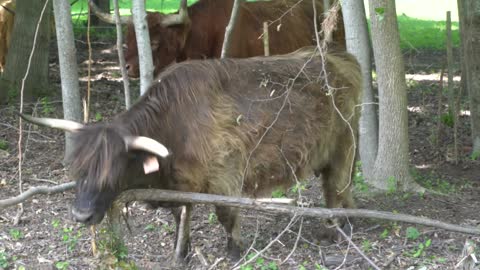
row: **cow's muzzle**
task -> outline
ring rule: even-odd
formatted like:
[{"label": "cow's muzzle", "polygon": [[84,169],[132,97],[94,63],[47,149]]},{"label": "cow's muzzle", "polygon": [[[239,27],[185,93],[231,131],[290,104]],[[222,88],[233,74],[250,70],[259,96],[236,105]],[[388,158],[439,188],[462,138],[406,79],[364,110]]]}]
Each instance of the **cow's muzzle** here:
[{"label": "cow's muzzle", "polygon": [[72,207],[71,213],[74,220],[74,221],[82,223],[88,225],[94,225],[100,223],[102,220],[104,215],[96,212],[94,209],[79,209],[75,207]]}]

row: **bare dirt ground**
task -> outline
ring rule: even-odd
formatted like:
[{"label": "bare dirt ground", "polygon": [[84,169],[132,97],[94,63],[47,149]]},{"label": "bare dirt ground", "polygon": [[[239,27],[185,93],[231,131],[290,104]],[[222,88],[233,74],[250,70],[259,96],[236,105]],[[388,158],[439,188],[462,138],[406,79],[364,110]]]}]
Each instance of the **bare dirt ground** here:
[{"label": "bare dirt ground", "polygon": [[[452,223],[476,226],[480,224],[479,216],[480,162],[470,160],[469,119],[467,115],[460,117],[459,136],[461,155],[459,164],[455,165],[451,160],[453,141],[453,129],[442,122],[439,130],[437,124],[438,115],[446,112],[446,98],[444,94],[439,111],[439,76],[430,72],[441,69],[443,56],[441,52],[417,52],[405,55],[408,72],[424,75],[422,80],[408,80],[410,152],[412,173],[417,181],[425,187],[446,194],[440,195],[390,192],[373,194],[371,189],[362,184],[361,177],[357,177],[356,200],[359,208],[390,211],[428,217]],[[116,266],[132,270],[131,264],[117,262],[115,256],[93,257],[91,242],[92,236],[89,229],[71,221],[68,208],[75,194],[69,192],[35,197],[24,204],[24,213],[18,225],[11,225],[18,209],[14,206],[0,212],[0,269],[108,269]],[[352,240],[373,261],[382,269],[453,269],[462,258],[462,249],[467,238],[478,244],[480,238],[433,228],[402,223],[377,220],[358,219],[353,223]],[[295,220],[292,226],[257,260],[241,269],[370,269],[369,265],[347,241],[341,241],[333,244],[323,240],[321,220],[306,218]],[[140,269],[168,269],[173,254],[174,222],[167,209],[147,210],[142,204],[136,203],[129,207],[129,224],[131,232],[124,235],[125,248],[117,248],[117,257],[134,264]],[[63,164],[63,132],[25,125],[24,143],[23,188],[69,181]],[[94,43],[91,121],[107,120],[124,109],[122,86],[112,40]],[[188,265],[180,268],[191,269],[229,269],[235,264],[225,256],[226,237],[221,226],[216,220],[211,206],[196,205],[192,222],[192,251]],[[0,150],[0,200],[18,194],[18,162],[17,157],[18,121],[13,112],[20,110],[17,103],[0,107],[0,138],[8,143],[7,150]],[[254,211],[242,211],[242,233],[249,244],[256,238],[251,254],[262,249],[286,229],[291,217],[272,214],[259,214]],[[62,117],[58,60],[53,56],[51,60],[51,80],[54,94],[40,101],[26,104],[26,110],[41,116]],[[304,194],[317,206],[322,206],[319,179],[308,180]],[[81,66],[81,88],[84,95],[86,87],[87,50],[84,43],[76,42]],[[104,241],[97,247],[102,253],[108,244]],[[99,237],[106,234],[99,228]],[[133,87],[138,89],[138,83],[132,82]],[[462,108],[468,108],[462,100]],[[56,54],[53,47],[51,56]]]}]

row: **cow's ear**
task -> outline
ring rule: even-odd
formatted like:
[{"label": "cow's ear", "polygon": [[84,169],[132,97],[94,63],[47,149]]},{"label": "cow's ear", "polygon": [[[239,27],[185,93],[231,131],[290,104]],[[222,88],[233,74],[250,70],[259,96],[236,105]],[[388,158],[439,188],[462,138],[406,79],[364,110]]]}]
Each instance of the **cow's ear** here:
[{"label": "cow's ear", "polygon": [[160,167],[157,157],[153,155],[147,155],[143,162],[144,173],[147,174],[148,174],[159,171],[159,167]]}]

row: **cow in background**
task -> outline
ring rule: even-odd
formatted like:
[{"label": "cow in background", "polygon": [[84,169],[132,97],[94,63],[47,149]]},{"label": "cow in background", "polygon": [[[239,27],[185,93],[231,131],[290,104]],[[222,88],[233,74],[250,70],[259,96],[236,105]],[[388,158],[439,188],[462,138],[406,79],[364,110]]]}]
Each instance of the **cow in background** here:
[{"label": "cow in background", "polygon": [[[68,120],[35,118],[22,115],[28,121],[69,131],[75,133],[74,148],[71,157],[70,173],[77,180],[75,201],[71,212],[77,221],[87,224],[98,224],[117,195],[126,189],[143,188],[156,188],[234,196],[246,195],[256,197],[271,193],[273,189],[289,187],[313,173],[322,175],[324,197],[328,208],[354,207],[350,186],[358,127],[361,78],[360,68],[355,58],[346,52],[330,53],[322,57],[310,48],[282,56],[188,61],[170,66],[163,72],[136,104],[109,123],[99,123],[86,126]],[[217,215],[227,233],[229,255],[238,258],[241,248],[240,228],[238,210],[230,207],[216,207]],[[327,78],[320,77],[326,67]],[[327,80],[332,89],[325,86]]]},{"label": "cow in background", "polygon": [[[200,0],[187,8],[186,0],[182,0],[179,11],[175,14],[165,14],[157,12],[148,12],[147,16],[154,68],[154,74],[158,75],[165,67],[174,62],[179,62],[188,59],[220,58],[225,31],[229,21],[234,0]],[[275,0],[269,1],[245,2],[241,5],[237,19],[236,27],[232,33],[233,37],[228,57],[235,58],[243,58],[264,55],[264,48],[261,36],[263,32],[263,22],[269,22],[269,46],[271,55],[285,54],[296,50],[302,47],[315,44],[314,12],[311,0]],[[137,44],[134,28],[129,17],[122,17],[123,23],[128,23],[126,38],[126,67],[130,77],[139,77],[139,65]],[[344,50],[346,46],[343,19],[340,12],[337,27],[332,36],[333,46],[340,50]],[[101,12],[90,0],[90,5],[95,13],[104,20],[114,23],[113,16]],[[324,10],[322,1],[316,0],[317,24],[323,22]]]},{"label": "cow in background", "polygon": [[14,10],[15,10],[15,0],[0,0],[0,74],[4,70],[6,63],[6,58],[10,44],[15,14]]}]

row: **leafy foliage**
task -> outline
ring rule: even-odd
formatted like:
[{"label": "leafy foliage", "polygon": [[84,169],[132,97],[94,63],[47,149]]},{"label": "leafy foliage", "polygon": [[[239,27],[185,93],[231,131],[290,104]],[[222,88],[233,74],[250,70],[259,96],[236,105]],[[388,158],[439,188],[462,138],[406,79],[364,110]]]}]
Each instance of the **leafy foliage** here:
[{"label": "leafy foliage", "polygon": [[420,237],[420,232],[414,227],[408,227],[406,230],[406,235],[407,239],[414,240],[418,239],[419,235]]},{"label": "leafy foliage", "polygon": [[8,142],[6,140],[0,139],[0,150],[7,150],[8,148]]}]

